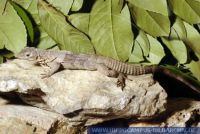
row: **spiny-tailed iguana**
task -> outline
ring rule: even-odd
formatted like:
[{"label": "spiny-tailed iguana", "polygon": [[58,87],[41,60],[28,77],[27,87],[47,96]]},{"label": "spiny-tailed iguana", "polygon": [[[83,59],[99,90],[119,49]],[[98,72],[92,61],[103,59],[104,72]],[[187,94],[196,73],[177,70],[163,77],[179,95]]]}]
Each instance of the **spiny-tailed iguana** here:
[{"label": "spiny-tailed iguana", "polygon": [[[124,74],[127,75],[139,75],[157,72],[162,72],[165,74],[169,75],[173,78],[177,79],[182,82],[183,82],[188,86],[196,90],[196,87],[191,87],[193,86],[182,78],[183,77],[176,76],[176,74],[171,73],[168,69],[161,67],[157,65],[153,65],[145,66],[141,64],[130,64],[123,62],[115,60],[111,58],[89,54],[76,54],[69,51],[61,51],[45,50],[31,47],[27,47],[22,50],[16,57],[20,59],[29,60],[34,61],[34,62],[39,64],[42,66],[49,66],[49,71],[42,77],[48,77],[57,72],[60,68],[78,70],[89,70],[93,71],[97,70],[102,73],[110,77],[117,77],[118,75],[118,86],[122,86],[122,89],[125,85],[125,79]],[[198,92],[200,92],[199,89]]]}]

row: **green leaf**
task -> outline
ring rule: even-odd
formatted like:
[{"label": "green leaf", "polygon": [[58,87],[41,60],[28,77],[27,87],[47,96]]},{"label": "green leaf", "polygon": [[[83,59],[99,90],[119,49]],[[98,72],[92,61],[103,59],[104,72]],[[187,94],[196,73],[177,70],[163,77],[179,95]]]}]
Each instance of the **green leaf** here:
[{"label": "green leaf", "polygon": [[36,46],[39,48],[45,49],[50,48],[56,45],[57,43],[49,36],[48,35],[42,28],[41,26],[38,26],[40,30],[41,33],[40,38],[39,44]]},{"label": "green leaf", "polygon": [[52,50],[59,51],[60,50],[58,46],[55,46],[50,49]]},{"label": "green leaf", "polygon": [[178,18],[172,28],[174,32],[174,33],[170,35],[170,38],[175,39],[180,39],[184,41],[186,45],[187,45],[191,48],[192,48],[194,52],[200,55],[200,45],[196,45],[199,44],[200,36],[199,32],[192,26],[186,22],[183,21],[179,19]]},{"label": "green leaf", "polygon": [[90,16],[89,33],[89,37],[90,35],[93,44],[94,44],[97,54],[103,55],[111,57],[115,59],[119,59],[123,61],[127,60],[130,54],[131,54],[131,50],[133,45],[133,34],[131,28],[131,23],[129,10],[127,5],[125,5],[122,9],[123,3],[121,0],[97,0],[95,4],[93,6]]},{"label": "green leaf", "polygon": [[3,63],[3,56],[0,55],[0,63]]},{"label": "green leaf", "polygon": [[65,15],[67,15],[69,12],[72,6],[74,0],[47,0],[49,3],[50,4],[58,10],[60,11]]},{"label": "green leaf", "polygon": [[[7,38],[5,36],[1,31],[0,29],[0,49],[3,49],[5,44],[7,43],[5,42],[7,42],[5,38]],[[1,28],[1,24],[0,22],[0,26]]]},{"label": "green leaf", "polygon": [[46,35],[41,36],[40,41],[40,43],[36,46],[39,48],[44,49],[51,48],[51,47],[56,45],[57,43],[45,33],[44,34]]},{"label": "green leaf", "polygon": [[167,16],[168,16],[168,12],[167,1],[165,0],[149,0],[151,1],[147,0],[126,0],[129,2],[135,5],[135,6],[143,9],[146,10],[157,13]]},{"label": "green leaf", "polygon": [[26,27],[29,37],[30,37],[30,41],[33,42],[34,38],[34,32],[32,23],[30,19],[26,13],[24,9],[23,9],[18,5],[15,3],[11,1],[11,3],[16,11],[17,11],[18,15],[20,16],[24,23]]},{"label": "green leaf", "polygon": [[38,5],[39,11],[39,15],[41,22],[41,24],[45,31],[59,44],[60,44],[61,49],[63,49],[75,52],[94,53],[94,50],[92,45],[90,41],[87,36],[78,30],[76,29],[68,23],[66,22],[65,17],[64,15],[57,11],[42,0],[39,0],[39,7]]},{"label": "green leaf", "polygon": [[[200,61],[193,61],[193,60],[188,64],[186,64],[186,67],[190,68],[189,69],[198,80],[200,81]],[[200,59],[200,56],[199,57]]]},{"label": "green leaf", "polygon": [[26,9],[27,12],[30,13],[36,23],[37,24],[41,23],[40,22],[38,14],[38,10],[37,6],[38,0],[13,0],[13,1],[21,6],[25,9]]},{"label": "green leaf", "polygon": [[137,63],[143,61],[144,61],[143,53],[141,48],[138,42],[135,40],[133,51],[129,58],[129,62]]},{"label": "green leaf", "polygon": [[40,23],[39,17],[38,13],[39,15],[38,10],[38,8],[37,3],[38,5],[38,0],[31,0],[31,2],[27,8],[26,8],[28,12],[32,15],[33,18],[37,25],[38,24]]},{"label": "green leaf", "polygon": [[[180,39],[184,41],[186,45],[187,45],[191,48],[192,48],[195,53],[198,57],[200,60],[200,45],[196,45],[199,44],[200,36],[200,35],[196,29],[194,27],[187,23],[177,18],[177,19],[174,25],[173,26],[174,30],[175,30],[178,37],[178,39]],[[200,61],[193,61],[193,60],[188,64],[186,64],[186,65],[193,74],[199,81],[200,79]],[[176,38],[175,36],[171,34],[171,38]]]},{"label": "green leaf", "polygon": [[160,36],[168,36],[170,32],[170,22],[168,16],[167,16],[164,14],[162,14],[146,10],[146,9],[139,7],[136,5],[133,4],[135,3],[131,0],[129,4],[129,9],[130,7],[131,14],[136,24],[136,25],[149,34],[155,37]]},{"label": "green leaf", "polygon": [[150,48],[149,57],[146,58],[153,64],[158,64],[165,55],[164,49],[163,48],[159,41],[151,36],[147,34],[148,39],[150,44]]},{"label": "green leaf", "polygon": [[200,1],[198,0],[169,0],[170,6],[171,4],[172,9],[175,14],[189,23],[194,24],[200,23]]},{"label": "green leaf", "polygon": [[18,4],[24,8],[24,9],[28,9],[28,8],[33,1],[38,1],[36,0],[11,0],[14,2]]},{"label": "green leaf", "polygon": [[6,6],[8,2],[7,0],[3,0],[1,1],[0,10],[0,14],[2,14],[2,16],[5,12]]},{"label": "green leaf", "polygon": [[178,40],[168,40],[164,38],[162,38],[162,40],[171,52],[174,57],[178,60],[178,62],[182,64],[187,62],[187,49],[184,43],[182,42],[184,41]]},{"label": "green leaf", "polygon": [[75,13],[77,14],[73,14],[68,17],[68,19],[71,23],[71,24],[81,31],[87,34],[89,33],[89,18],[90,14],[86,13]]},{"label": "green leaf", "polygon": [[71,11],[79,11],[81,8],[83,4],[83,0],[74,0],[73,4],[71,8]]},{"label": "green leaf", "polygon": [[198,54],[199,56],[200,54],[200,47],[199,43],[200,39],[200,35],[196,29],[192,26],[185,22],[184,21],[184,25],[187,33],[187,37],[183,39],[186,43],[186,44],[192,48],[194,52]]},{"label": "green leaf", "polygon": [[187,34],[187,32],[184,25],[183,21],[179,18],[177,17],[175,22],[171,28],[170,39],[182,39],[186,38]]},{"label": "green leaf", "polygon": [[136,38],[136,41],[134,42],[137,42],[141,48],[143,52],[144,56],[148,56],[149,55],[150,47],[149,41],[146,34],[141,30],[140,30],[139,34]]},{"label": "green leaf", "polygon": [[165,55],[164,50],[162,46],[158,40],[140,30],[139,34],[136,39],[135,42],[134,48],[129,60],[129,62],[140,62],[145,60],[144,57],[152,63],[150,64],[158,64]]},{"label": "green leaf", "polygon": [[37,42],[37,47],[40,48],[44,49],[51,48],[51,47],[56,45],[57,44],[45,31],[41,28],[40,23],[38,11],[37,4],[38,4],[38,0],[32,0],[28,1],[20,0],[14,0],[14,1],[25,9],[30,13],[34,20],[37,25],[37,26],[34,27],[34,31],[37,36],[35,36],[35,42]]},{"label": "green leaf", "polygon": [[[1,47],[4,46],[9,50],[15,53],[17,53],[21,51],[26,45],[27,40],[27,36],[25,27],[22,21],[10,3],[8,2],[6,5],[6,7],[4,13],[0,13],[0,43],[3,43],[1,44],[0,45]],[[3,2],[4,4],[5,0],[1,0],[0,3],[0,9],[4,9]]]}]

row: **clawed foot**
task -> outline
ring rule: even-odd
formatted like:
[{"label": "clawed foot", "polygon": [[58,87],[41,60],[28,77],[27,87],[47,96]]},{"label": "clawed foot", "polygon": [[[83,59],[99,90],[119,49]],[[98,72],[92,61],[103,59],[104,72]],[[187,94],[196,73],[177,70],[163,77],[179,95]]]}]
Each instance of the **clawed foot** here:
[{"label": "clawed foot", "polygon": [[42,79],[50,77],[50,75],[43,73],[41,74],[40,75]]},{"label": "clawed foot", "polygon": [[117,87],[121,87],[122,91],[123,90],[125,86],[125,82],[126,78],[125,74],[121,73],[120,73],[118,77],[117,83]]},{"label": "clawed foot", "polygon": [[125,86],[125,80],[122,81],[118,79],[117,82],[117,87],[121,87],[122,91]]},{"label": "clawed foot", "polygon": [[51,76],[49,71],[43,70],[45,71],[41,74],[40,75],[42,79],[47,78]]}]

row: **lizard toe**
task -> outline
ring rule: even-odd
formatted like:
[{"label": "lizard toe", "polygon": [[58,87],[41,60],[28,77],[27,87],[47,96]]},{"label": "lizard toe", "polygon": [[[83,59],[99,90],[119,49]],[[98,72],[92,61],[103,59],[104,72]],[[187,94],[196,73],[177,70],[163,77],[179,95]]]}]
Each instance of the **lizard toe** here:
[{"label": "lizard toe", "polygon": [[121,87],[122,89],[123,90],[125,86],[125,81],[123,81],[119,79],[117,81],[117,87]]},{"label": "lizard toe", "polygon": [[50,77],[50,75],[43,73],[41,74],[40,75],[42,79]]}]

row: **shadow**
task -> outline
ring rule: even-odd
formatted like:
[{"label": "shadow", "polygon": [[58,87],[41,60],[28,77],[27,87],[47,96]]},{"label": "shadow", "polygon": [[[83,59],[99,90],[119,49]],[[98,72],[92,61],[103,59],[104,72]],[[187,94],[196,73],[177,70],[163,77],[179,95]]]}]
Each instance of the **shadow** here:
[{"label": "shadow", "polygon": [[[25,99],[26,100],[31,102],[31,103],[35,101],[36,105],[37,103],[41,103],[46,104],[44,100],[43,101],[42,96],[43,96],[47,95],[39,89],[35,89],[37,90],[32,90],[26,94],[24,93],[9,92],[3,93],[1,91],[0,96],[0,97],[6,101],[8,101],[5,104],[21,105],[25,105],[30,106],[28,105],[32,106],[30,104],[26,103]],[[22,99],[25,98],[24,100]]]},{"label": "shadow", "polygon": [[108,121],[106,121],[102,123],[100,123],[96,125],[92,125],[91,127],[111,127],[114,128],[112,127],[117,128],[128,128],[129,127],[128,124],[128,120],[126,119],[121,118],[123,119],[116,119]]},{"label": "shadow", "polygon": [[2,93],[1,91],[0,95],[0,99],[1,98],[7,102],[5,104],[22,105],[27,105],[27,104],[23,102],[20,98],[17,93],[13,92]]},{"label": "shadow", "polygon": [[195,24],[193,25],[196,30],[200,33],[200,25],[199,28],[197,24]]},{"label": "shadow", "polygon": [[84,110],[82,109],[78,109],[80,110],[76,110],[72,112],[65,114],[64,115],[65,117],[72,118],[77,116]]},{"label": "shadow", "polygon": [[196,100],[200,100],[200,94],[196,92],[189,87],[187,85],[180,81],[176,79],[171,77],[168,75],[161,73],[160,74],[159,72],[154,74],[154,79],[159,82],[160,85],[164,88],[167,93],[169,98],[178,98],[182,97],[187,98],[192,98]]},{"label": "shadow", "polygon": [[[175,99],[168,99],[167,102],[166,107],[166,111],[163,112],[156,116],[155,119],[152,120],[156,122],[157,121],[162,122],[166,121],[169,117],[180,111],[187,109],[191,107],[191,102],[184,98],[179,98]],[[193,99],[188,99],[191,100]]]},{"label": "shadow", "polygon": [[83,3],[82,8],[78,11],[71,11],[70,10],[69,15],[75,13],[79,12],[82,13],[90,13],[92,9],[92,7],[94,4],[96,0],[89,0],[91,1],[84,0]]}]

